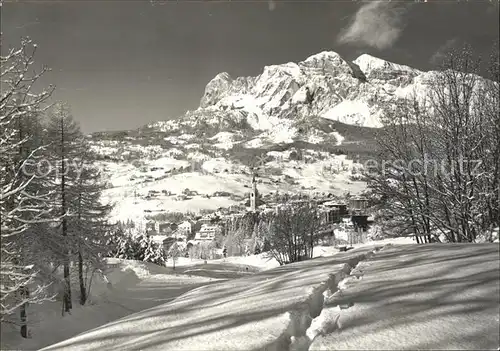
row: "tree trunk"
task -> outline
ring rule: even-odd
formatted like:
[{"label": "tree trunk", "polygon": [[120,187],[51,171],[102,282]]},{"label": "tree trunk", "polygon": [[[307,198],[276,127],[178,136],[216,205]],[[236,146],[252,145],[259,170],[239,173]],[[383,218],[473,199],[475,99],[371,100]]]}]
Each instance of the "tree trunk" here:
[{"label": "tree trunk", "polygon": [[[21,327],[20,332],[22,337],[24,338],[28,338],[27,316],[27,311],[26,311],[28,303],[29,302],[25,302],[21,305],[20,309],[20,313]],[[21,298],[27,300],[29,297],[29,288],[25,286],[24,286],[20,288],[21,296]]]},{"label": "tree trunk", "polygon": [[[80,244],[79,243],[78,256],[78,273],[79,277],[80,293],[80,304],[83,305],[86,303],[88,297],[87,294],[86,284],[85,283],[83,269],[83,259],[81,251]],[[78,220],[80,223],[81,219],[82,205],[81,206],[82,195],[80,191],[78,198]]]},{"label": "tree trunk", "polygon": [[314,232],[311,232],[310,241],[310,254],[309,258],[313,258],[314,242]]},{"label": "tree trunk", "polygon": [[[66,170],[65,166],[64,135],[64,128],[63,123],[61,118],[61,178],[62,214],[63,218],[62,223],[62,233],[63,237],[67,237],[67,228],[66,209],[66,205],[65,174]],[[70,268],[69,249],[67,246],[64,255],[65,255],[64,262],[64,283],[64,308],[65,312],[69,312],[72,307],[71,289],[70,278]],[[65,244],[67,245],[67,241]]]},{"label": "tree trunk", "polygon": [[83,305],[86,303],[87,299],[87,292],[84,279],[83,268],[83,259],[80,249],[78,252],[78,273],[79,277],[80,293],[80,304]]},{"label": "tree trunk", "polygon": [[71,297],[70,280],[70,274],[69,263],[67,259],[66,261],[65,259],[63,273],[64,271],[64,294],[63,298],[64,304],[64,311],[69,313],[72,307]]}]

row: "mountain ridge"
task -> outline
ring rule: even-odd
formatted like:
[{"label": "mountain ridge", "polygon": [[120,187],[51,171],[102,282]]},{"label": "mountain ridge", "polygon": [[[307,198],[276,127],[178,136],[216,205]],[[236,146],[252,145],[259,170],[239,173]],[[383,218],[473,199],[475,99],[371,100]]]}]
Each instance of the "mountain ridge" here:
[{"label": "mountain ridge", "polygon": [[[430,81],[436,76],[434,71],[425,72],[405,65],[398,64],[364,53],[351,62],[334,51],[323,51],[310,56],[299,62],[289,62],[264,66],[260,75],[245,77],[233,77],[227,72],[219,72],[206,85],[198,108],[187,112],[178,119],[150,123],[146,127],[172,131],[190,125],[194,127],[205,123],[211,125],[222,124],[226,130],[242,128],[264,133],[274,130],[278,127],[286,129],[289,137],[277,136],[278,142],[292,139],[297,133],[294,124],[313,116],[363,127],[379,128],[383,126],[382,121],[392,110],[396,103],[406,100],[413,94],[424,96],[428,95]],[[312,101],[307,100],[312,96]]]},{"label": "mountain ridge", "polygon": [[[178,119],[153,122],[133,131],[93,134],[91,138],[91,146],[100,156],[110,182],[107,197],[119,204],[114,214],[115,218],[145,217],[143,212],[150,214],[165,211],[192,211],[237,205],[246,200],[251,179],[251,168],[258,163],[259,173],[259,191],[264,195],[276,192],[312,192],[332,193],[338,196],[363,192],[367,185],[360,176],[363,161],[376,155],[376,135],[383,126],[381,121],[392,113],[396,103],[409,103],[412,96],[419,98],[428,96],[431,84],[438,73],[434,71],[425,72],[364,54],[349,62],[333,51],[323,51],[301,61],[265,66],[259,76],[234,78],[227,72],[218,73],[207,85],[197,109],[188,111]],[[181,195],[187,187],[197,195],[185,197]],[[231,193],[230,197],[219,197],[220,192]]]}]

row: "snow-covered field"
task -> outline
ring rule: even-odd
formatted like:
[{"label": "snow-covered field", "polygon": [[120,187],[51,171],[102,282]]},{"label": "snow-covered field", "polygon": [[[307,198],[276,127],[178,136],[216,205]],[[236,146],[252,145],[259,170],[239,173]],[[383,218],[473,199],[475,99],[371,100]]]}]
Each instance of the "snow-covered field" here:
[{"label": "snow-covered field", "polygon": [[[279,264],[273,257],[269,257],[267,253],[262,253],[262,254],[246,256],[237,256],[218,259],[211,260],[207,261],[211,264],[241,266],[246,266],[260,270],[263,270],[275,268],[279,266]],[[198,265],[204,264],[204,259],[199,259],[179,257],[175,264],[177,270],[182,269],[186,269],[193,266]],[[167,267],[172,267],[173,263],[172,260],[167,260]],[[333,251],[334,247],[329,254],[334,254],[338,250]]]},{"label": "snow-covered field", "polygon": [[[499,321],[500,291],[499,244],[428,244],[386,248],[371,259],[361,263],[357,268],[357,273],[361,278],[350,281],[342,292],[326,301],[325,310],[331,309],[337,311],[338,318],[333,332],[317,337],[311,345],[310,350],[367,350],[382,349],[415,350],[429,349],[496,350],[499,346]],[[338,310],[338,305],[352,306],[348,309]]]},{"label": "snow-covered field", "polygon": [[[28,309],[28,321],[32,339],[24,339],[20,337],[19,328],[6,324],[1,331],[1,349],[32,350],[44,347],[136,312],[168,302],[192,289],[221,280],[237,278],[250,275],[258,271],[279,267],[278,261],[263,254],[230,258],[210,260],[205,265],[204,260],[180,257],[176,260],[174,271],[172,260],[168,260],[167,267],[161,267],[153,264],[112,258],[107,259],[108,268],[105,272],[106,279],[96,274],[93,279],[90,301],[84,308],[75,300],[79,292],[74,292],[75,301],[71,315],[61,316],[61,301],[47,302],[40,305],[30,305]],[[338,250],[331,250],[331,255]]]},{"label": "snow-covered field", "polygon": [[48,350],[240,350],[255,349],[282,350],[383,349],[497,349],[498,341],[500,294],[499,277],[499,244],[441,244],[407,245],[414,242],[410,237],[375,241],[356,245],[354,250],[343,253],[332,247],[315,247],[315,259],[279,267],[278,263],[264,254],[205,261],[180,257],[173,271],[171,262],[165,267],[118,259],[108,259],[107,279],[96,279],[89,306],[81,307],[76,303],[72,314],[61,317],[60,302],[47,303],[40,306],[30,306],[29,317],[32,339],[20,339],[18,328],[2,328],[2,349],[37,349],[59,342]]},{"label": "snow-covered field", "polygon": [[[383,349],[497,349],[499,339],[499,244],[471,244],[385,245],[382,250],[376,251],[389,240],[369,244],[347,252],[267,270],[235,280],[228,280],[193,290],[168,303],[132,315],[52,346],[46,350],[168,350],[240,350],[257,349],[280,350]],[[261,257],[253,257],[254,261],[262,261]],[[315,255],[329,255],[326,251]]]},{"label": "snow-covered field", "polygon": [[[7,324],[2,330],[1,349],[38,349],[123,317],[130,314],[168,302],[192,289],[221,280],[231,279],[248,276],[260,271],[280,267],[276,260],[265,253],[257,255],[232,257],[208,261],[206,265],[204,260],[180,257],[176,261],[174,271],[172,260],[168,260],[166,268],[152,264],[111,258],[107,259],[108,269],[104,272],[106,277],[95,275],[93,279],[90,301],[84,308],[76,301],[79,292],[74,293],[75,302],[71,315],[61,316],[61,301],[47,302],[40,305],[30,305],[28,311],[29,328],[32,335],[31,339],[20,338],[19,328]],[[332,247],[317,246],[314,253],[315,257],[336,255],[339,251]]]},{"label": "snow-covered field", "polygon": [[90,301],[86,306],[82,307],[77,301],[78,291],[74,292],[73,310],[70,315],[61,316],[62,306],[60,301],[48,302],[28,306],[28,320],[31,339],[21,339],[19,328],[8,324],[2,325],[1,336],[1,350],[32,350],[41,348],[130,314],[168,302],[188,291],[197,287],[215,282],[219,279],[194,275],[186,275],[174,274],[170,268],[161,267],[153,264],[127,260],[108,259],[109,268],[105,272],[106,278],[96,274],[93,279]]},{"label": "snow-covered field", "polygon": [[265,271],[235,280],[231,280],[193,290],[170,303],[135,314],[47,348],[47,350],[216,350],[240,350],[257,349],[284,350],[292,335],[297,335],[307,328],[308,317],[318,315],[322,308],[323,294],[329,287],[333,287],[349,272],[349,266],[344,263],[349,261],[353,266],[375,248],[366,247],[349,252],[288,265]]}]

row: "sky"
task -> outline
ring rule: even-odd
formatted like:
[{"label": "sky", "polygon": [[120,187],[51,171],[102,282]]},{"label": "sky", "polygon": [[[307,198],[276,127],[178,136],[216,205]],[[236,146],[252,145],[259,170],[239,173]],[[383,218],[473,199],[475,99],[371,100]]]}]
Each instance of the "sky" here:
[{"label": "sky", "polygon": [[36,62],[51,68],[40,83],[57,85],[52,99],[69,103],[84,132],[137,128],[150,122],[175,118],[198,107],[206,85],[218,72],[227,72],[233,77],[259,75],[265,65],[301,61],[313,54],[327,50],[337,52],[349,61],[364,53],[424,70],[436,69],[447,50],[469,43],[478,55],[488,56],[499,34],[498,1],[476,0],[472,1],[422,0],[421,4],[413,1],[286,1],[273,0],[237,1],[214,1],[116,0],[14,1],[4,0],[1,11],[2,52],[19,44],[22,36],[29,36],[37,45]]}]

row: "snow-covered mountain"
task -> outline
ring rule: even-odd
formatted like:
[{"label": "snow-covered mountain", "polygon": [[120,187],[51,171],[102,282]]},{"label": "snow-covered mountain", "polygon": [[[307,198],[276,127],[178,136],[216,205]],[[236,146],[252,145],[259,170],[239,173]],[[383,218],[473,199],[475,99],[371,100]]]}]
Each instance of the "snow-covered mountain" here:
[{"label": "snow-covered mountain", "polygon": [[298,63],[289,62],[285,64],[266,66],[259,76],[232,78],[228,72],[219,73],[207,84],[198,109],[187,112],[181,119],[152,123],[148,127],[171,132],[187,128],[202,129],[208,127],[215,128],[219,131],[249,130],[258,135],[259,139],[266,139],[273,143],[287,142],[302,137],[319,140],[326,137],[320,128],[308,129],[308,134],[300,130],[300,125],[318,118],[364,127],[378,128],[382,126],[383,117],[392,110],[397,102],[407,101],[410,96],[422,97],[428,95],[430,82],[435,78],[437,72],[423,72],[410,67],[393,63],[365,54],[350,63],[335,52],[320,52]]},{"label": "snow-covered mountain", "polygon": [[[424,97],[429,91],[428,85],[437,72],[423,72],[364,54],[351,63],[334,52],[321,52],[301,62],[267,66],[259,76],[233,78],[226,72],[218,74],[207,84],[198,108],[177,119],[152,123],[137,130],[112,133],[95,133],[92,137],[92,148],[100,154],[112,187],[107,193],[118,205],[115,215],[120,218],[170,210],[195,211],[205,208],[218,208],[241,203],[247,196],[250,177],[249,165],[258,163],[261,192],[265,193],[289,191],[294,192],[309,191],[332,192],[338,195],[347,192],[360,192],[365,184],[360,182],[358,172],[361,166],[355,158],[366,159],[375,148],[374,137],[377,128],[382,126],[381,119],[395,106],[395,102],[403,101],[413,94]],[[180,196],[185,187],[195,191],[190,196]],[[232,194],[223,198],[213,195],[222,191]]]},{"label": "snow-covered mountain", "polygon": [[[226,72],[218,74],[207,85],[198,111],[222,111],[233,115],[236,120],[245,119],[253,129],[267,130],[272,128],[283,119],[294,119],[311,115],[315,115],[349,124],[370,127],[381,127],[380,118],[396,100],[405,98],[414,88],[418,91],[426,90],[425,83],[433,74],[389,62],[366,54],[362,55],[352,62],[345,60],[335,52],[322,52],[297,63],[291,62],[279,65],[266,66],[258,77],[241,77],[234,79]],[[306,103],[307,89],[313,96],[311,105]]]}]

